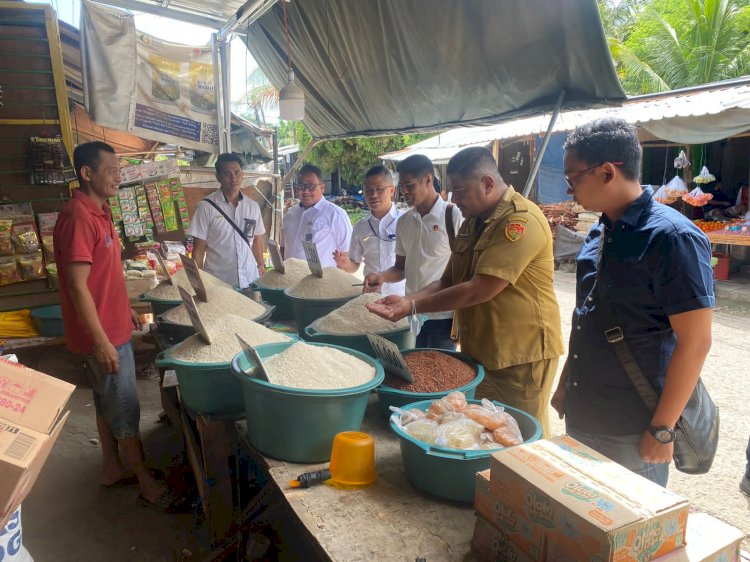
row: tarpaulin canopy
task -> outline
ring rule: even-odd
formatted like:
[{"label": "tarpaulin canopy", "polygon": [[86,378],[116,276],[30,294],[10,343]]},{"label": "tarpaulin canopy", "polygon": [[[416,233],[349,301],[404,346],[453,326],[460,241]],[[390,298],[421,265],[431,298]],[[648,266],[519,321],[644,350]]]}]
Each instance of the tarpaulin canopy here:
[{"label": "tarpaulin canopy", "polygon": [[[289,36],[292,47],[292,66],[305,93],[306,115],[304,121],[314,138],[322,139],[352,136],[381,135],[442,128],[459,125],[493,123],[553,107],[561,91],[565,90],[565,107],[571,108],[618,102],[625,98],[611,59],[594,0],[371,0],[366,2],[346,0],[308,0],[287,3]],[[250,26],[245,39],[252,54],[273,85],[280,89],[286,82],[288,57],[282,5],[278,4]]]}]

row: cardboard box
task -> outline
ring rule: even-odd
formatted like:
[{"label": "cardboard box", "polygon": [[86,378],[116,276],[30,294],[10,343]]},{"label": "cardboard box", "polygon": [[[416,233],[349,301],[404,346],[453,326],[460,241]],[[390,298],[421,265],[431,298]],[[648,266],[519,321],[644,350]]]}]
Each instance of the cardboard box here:
[{"label": "cardboard box", "polygon": [[508,510],[529,521],[546,535],[547,560],[558,562],[576,561],[647,562],[685,545],[685,532],[688,510],[688,500],[635,474],[569,437],[565,436],[506,449],[492,455],[490,486],[492,495]]},{"label": "cardboard box", "polygon": [[0,358],[0,475],[0,529],[4,526],[31,489],[61,431],[69,412],[62,412],[75,386],[20,365]]},{"label": "cardboard box", "polygon": [[514,544],[506,534],[481,517],[477,517],[474,531],[471,543],[472,547],[479,556],[480,560],[484,561],[503,562],[535,562],[535,560],[527,555]]},{"label": "cardboard box", "polygon": [[476,493],[474,506],[477,514],[501,531],[524,553],[537,562],[545,562],[545,542],[546,538],[543,530],[513,511],[503,502],[496,499],[492,494],[490,488],[490,469],[477,473],[476,478]]},{"label": "cardboard box", "polygon": [[658,562],[740,562],[740,548],[744,536],[743,532],[707,514],[701,513],[690,513],[688,517],[686,536],[687,546],[658,559]]}]

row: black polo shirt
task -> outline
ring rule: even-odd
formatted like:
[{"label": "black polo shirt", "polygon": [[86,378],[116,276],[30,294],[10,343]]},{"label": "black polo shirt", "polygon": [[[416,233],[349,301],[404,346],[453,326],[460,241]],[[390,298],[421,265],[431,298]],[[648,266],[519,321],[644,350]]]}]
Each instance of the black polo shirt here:
[{"label": "black polo shirt", "polygon": [[[625,435],[642,433],[650,424],[651,414],[644,405],[618,359],[612,346],[605,339],[604,330],[612,327],[597,304],[596,281],[609,301],[612,315],[623,331],[634,356],[645,376],[650,380],[657,392],[661,392],[669,363],[676,344],[676,337],[669,323],[669,316],[714,306],[713,280],[710,245],[705,235],[688,219],[673,209],[654,201],[652,189],[647,188],[616,223],[611,224],[606,216],[590,231],[577,257],[576,307],[573,316],[568,358],[569,370],[565,407],[568,427],[584,432],[605,435]],[[605,236],[602,254],[601,274],[596,271],[601,235]]]}]

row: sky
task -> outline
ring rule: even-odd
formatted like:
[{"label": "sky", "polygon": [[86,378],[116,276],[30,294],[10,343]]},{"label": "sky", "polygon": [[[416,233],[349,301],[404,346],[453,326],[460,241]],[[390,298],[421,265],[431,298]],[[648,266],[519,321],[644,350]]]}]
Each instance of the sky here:
[{"label": "sky", "polygon": [[[173,20],[150,14],[134,12],[137,29],[167,41],[200,46],[210,43],[212,29]],[[236,36],[231,43],[230,85],[231,97],[233,101],[240,99],[246,94],[247,89],[245,76],[249,75],[258,66],[240,39]],[[78,28],[80,28],[81,0],[28,0],[32,3],[40,3],[50,5],[56,10],[59,19]],[[190,43],[186,42],[185,38],[190,38]]]}]

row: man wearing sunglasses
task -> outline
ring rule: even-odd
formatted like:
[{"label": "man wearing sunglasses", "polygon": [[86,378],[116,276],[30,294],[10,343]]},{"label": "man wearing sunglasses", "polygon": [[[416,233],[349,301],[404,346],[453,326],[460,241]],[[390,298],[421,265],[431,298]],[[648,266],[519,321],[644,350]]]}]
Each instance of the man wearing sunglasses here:
[{"label": "man wearing sunglasses", "polygon": [[[364,196],[370,212],[354,225],[349,252],[337,251],[334,257],[339,268],[352,274],[359,269],[361,262],[364,262],[364,274],[386,270],[395,264],[396,256],[396,225],[403,212],[398,210],[393,202],[395,188],[392,173],[383,166],[373,166],[366,174],[363,188]],[[403,295],[405,290],[405,280],[393,283],[383,283],[379,292],[385,295]]]},{"label": "man wearing sunglasses", "polygon": [[303,242],[310,241],[316,244],[321,265],[325,267],[337,267],[333,255],[338,251],[348,252],[352,231],[352,227],[348,216],[344,210],[324,198],[325,185],[322,180],[322,171],[314,165],[306,164],[299,171],[295,192],[300,203],[289,210],[283,219],[281,230],[282,239],[281,252],[284,259],[293,258],[306,260]]},{"label": "man wearing sunglasses", "polygon": [[[621,119],[604,118],[584,125],[573,131],[566,141],[564,163],[569,191],[584,208],[603,213],[600,222],[591,229],[577,257],[576,307],[573,316],[568,358],[551,404],[565,420],[567,433],[633,471],[666,487],[675,436],[674,428],[693,391],[711,345],[712,309],[714,302],[710,244],[703,233],[678,211],[654,201],[652,189],[640,187],[642,151],[635,128]],[[635,364],[660,397],[654,413],[646,407],[630,377]],[[632,361],[623,360],[623,341],[629,346]]]}]

